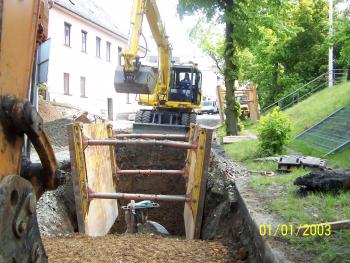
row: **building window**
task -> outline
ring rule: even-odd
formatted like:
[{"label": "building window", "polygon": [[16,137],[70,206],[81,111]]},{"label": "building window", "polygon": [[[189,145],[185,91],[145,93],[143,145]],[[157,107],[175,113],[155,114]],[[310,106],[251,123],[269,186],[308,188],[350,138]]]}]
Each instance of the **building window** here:
[{"label": "building window", "polygon": [[111,43],[107,41],[106,44],[106,60],[109,61],[110,61],[110,55],[111,47]]},{"label": "building window", "polygon": [[118,47],[118,65],[121,66],[122,64],[122,59],[121,55],[122,49],[121,47]]},{"label": "building window", "polygon": [[71,28],[71,24],[65,22],[64,25],[64,44],[68,46],[70,46],[70,40]]},{"label": "building window", "polygon": [[97,37],[96,38],[96,57],[99,57],[100,59],[100,50],[101,42],[101,38]]},{"label": "building window", "polygon": [[82,52],[86,52],[87,48],[87,32],[82,30],[81,33],[82,31]]},{"label": "building window", "polygon": [[69,73],[64,73],[64,94],[66,95],[70,95],[69,90]]},{"label": "building window", "polygon": [[86,78],[82,76],[80,78],[80,96],[82,97],[86,97]]}]

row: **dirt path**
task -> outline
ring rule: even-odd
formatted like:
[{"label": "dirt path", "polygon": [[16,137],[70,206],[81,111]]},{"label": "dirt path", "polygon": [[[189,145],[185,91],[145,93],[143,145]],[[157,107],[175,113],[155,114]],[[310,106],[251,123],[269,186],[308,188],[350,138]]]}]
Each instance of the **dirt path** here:
[{"label": "dirt path", "polygon": [[103,237],[91,238],[81,235],[74,235],[66,237],[43,237],[45,248],[49,258],[49,262],[57,262],[61,263],[68,262],[72,263],[81,262],[87,263],[92,262],[113,262],[117,263],[128,262],[192,262],[233,262],[230,258],[228,248],[221,243],[217,241],[187,240],[182,240],[175,238],[164,238],[159,236],[138,234],[139,235],[108,235]]}]

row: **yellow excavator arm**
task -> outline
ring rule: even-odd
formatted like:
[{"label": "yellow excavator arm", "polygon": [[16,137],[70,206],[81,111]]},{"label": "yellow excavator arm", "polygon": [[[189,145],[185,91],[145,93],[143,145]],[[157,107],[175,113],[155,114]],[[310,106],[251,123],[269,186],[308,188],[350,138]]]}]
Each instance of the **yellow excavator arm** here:
[{"label": "yellow excavator arm", "polygon": [[[118,83],[124,86],[121,82],[125,81],[128,83],[127,91],[131,93],[137,93],[158,94],[166,96],[168,90],[170,78],[170,70],[171,48],[162,22],[160,16],[155,0],[134,0],[131,18],[131,31],[128,46],[125,51],[120,54],[124,59],[123,75],[123,80]],[[143,71],[145,67],[140,69],[141,65],[138,53],[140,49],[140,37],[142,34],[142,27],[144,14],[146,16],[154,39],[158,48],[159,59],[158,68],[158,72],[155,72],[150,69]],[[140,88],[140,82],[142,86],[147,86],[144,93]],[[154,79],[154,83],[148,81],[149,77]]]},{"label": "yellow excavator arm", "polygon": [[[150,126],[152,131],[155,126],[159,126],[168,125],[171,129],[175,126],[181,126],[187,129],[191,123],[196,123],[196,114],[193,109],[201,107],[201,73],[195,64],[171,64],[171,47],[162,22],[159,11],[157,7],[156,0],[134,0],[131,17],[131,28],[128,46],[121,55],[124,59],[124,65],[116,70],[115,77],[115,88],[117,93],[130,93],[139,94],[139,104],[145,106],[152,106],[152,109],[142,109],[136,113],[134,128],[141,123],[144,126]],[[141,65],[139,53],[140,47],[140,37],[142,34],[142,27],[144,15],[146,17],[158,49],[158,68]]]}]

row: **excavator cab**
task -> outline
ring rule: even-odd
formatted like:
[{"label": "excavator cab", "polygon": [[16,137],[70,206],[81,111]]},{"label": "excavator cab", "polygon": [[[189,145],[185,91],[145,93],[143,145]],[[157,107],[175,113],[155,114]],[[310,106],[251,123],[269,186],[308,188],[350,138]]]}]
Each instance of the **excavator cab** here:
[{"label": "excavator cab", "polygon": [[[196,105],[200,104],[201,98],[201,83],[202,76],[201,72],[197,69],[191,66],[174,65],[171,70],[170,87],[168,97],[168,101],[179,102],[188,102]],[[189,76],[189,81],[190,85],[184,85],[183,82],[187,73]]]}]

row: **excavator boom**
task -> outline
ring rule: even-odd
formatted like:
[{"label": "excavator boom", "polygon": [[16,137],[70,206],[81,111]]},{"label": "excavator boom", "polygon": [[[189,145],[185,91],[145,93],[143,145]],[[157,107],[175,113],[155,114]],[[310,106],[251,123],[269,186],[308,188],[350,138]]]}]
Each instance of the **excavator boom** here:
[{"label": "excavator boom", "polygon": [[[170,66],[171,48],[166,35],[164,27],[161,21],[159,12],[155,0],[135,0],[133,4],[131,19],[131,31],[127,49],[120,55],[124,58],[124,67],[117,70],[115,77],[115,87],[117,92],[124,93],[151,94],[155,92],[166,93],[170,78]],[[138,55],[140,47],[139,43],[142,32],[142,24],[144,15],[146,16],[154,39],[157,45],[159,54],[159,63],[158,70],[151,67],[143,66],[141,64],[139,55]]]},{"label": "excavator boom", "polygon": [[[141,110],[136,113],[134,128],[136,132],[142,132],[142,129],[152,132],[159,130],[161,133],[166,132],[172,132],[175,130],[185,132],[188,130],[190,123],[196,123],[196,114],[193,109],[201,107],[201,73],[195,64],[187,65],[182,64],[178,65],[171,64],[171,47],[162,22],[159,11],[156,4],[156,0],[134,0],[131,18],[131,30],[128,47],[121,55],[124,59],[124,66],[117,69],[115,75],[115,86],[116,92],[123,93],[131,93],[140,94],[139,99],[139,105],[152,106],[153,110]],[[144,15],[146,16],[154,39],[158,48],[158,68],[154,68],[141,65],[139,53],[140,46],[139,44],[142,33],[142,24]]]}]

